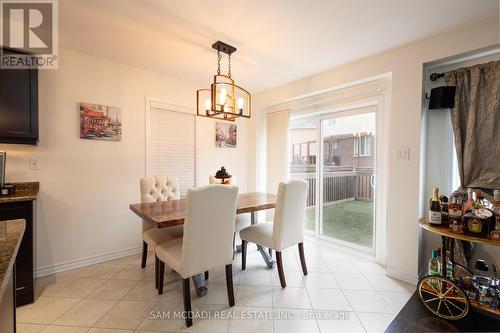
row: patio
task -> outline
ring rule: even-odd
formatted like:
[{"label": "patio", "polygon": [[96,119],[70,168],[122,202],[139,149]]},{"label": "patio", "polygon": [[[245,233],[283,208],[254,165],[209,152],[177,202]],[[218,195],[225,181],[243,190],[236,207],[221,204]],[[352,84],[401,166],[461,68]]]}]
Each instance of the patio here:
[{"label": "patio", "polygon": [[[372,248],[373,230],[373,201],[352,200],[347,202],[325,206],[323,212],[324,212],[323,235],[362,246]],[[315,220],[315,210],[311,209],[306,212],[306,229],[313,231]]]}]

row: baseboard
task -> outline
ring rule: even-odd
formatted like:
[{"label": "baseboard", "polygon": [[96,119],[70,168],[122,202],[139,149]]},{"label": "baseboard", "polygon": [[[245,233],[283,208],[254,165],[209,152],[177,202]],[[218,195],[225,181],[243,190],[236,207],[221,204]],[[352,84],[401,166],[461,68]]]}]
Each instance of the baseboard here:
[{"label": "baseboard", "polygon": [[142,246],[135,246],[137,247],[128,248],[120,250],[109,252],[108,253],[69,261],[48,266],[37,268],[35,271],[35,277],[41,277],[70,270],[86,266],[100,263],[140,253],[142,252]]},{"label": "baseboard", "polygon": [[387,267],[387,271],[386,275],[395,279],[397,279],[411,284],[416,285],[418,281],[418,277],[414,275],[401,272],[397,271],[390,267]]}]

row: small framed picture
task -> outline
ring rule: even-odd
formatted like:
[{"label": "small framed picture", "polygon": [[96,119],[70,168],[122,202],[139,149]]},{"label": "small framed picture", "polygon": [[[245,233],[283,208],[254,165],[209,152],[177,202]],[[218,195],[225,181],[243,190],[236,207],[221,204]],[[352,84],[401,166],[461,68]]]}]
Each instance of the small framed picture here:
[{"label": "small framed picture", "polygon": [[237,125],[234,123],[220,122],[216,122],[215,137],[215,143],[216,147],[225,148],[237,148]]},{"label": "small framed picture", "polygon": [[122,126],[121,119],[121,109],[117,107],[88,103],[80,103],[80,138],[84,139],[112,141],[121,141],[121,133],[122,135],[121,126]]}]

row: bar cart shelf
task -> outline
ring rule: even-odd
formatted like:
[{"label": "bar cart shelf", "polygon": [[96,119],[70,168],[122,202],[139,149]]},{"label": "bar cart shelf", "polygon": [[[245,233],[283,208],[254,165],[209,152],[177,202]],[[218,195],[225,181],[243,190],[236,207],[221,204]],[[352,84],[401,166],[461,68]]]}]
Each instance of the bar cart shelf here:
[{"label": "bar cart shelf", "polygon": [[[421,301],[426,308],[437,316],[449,320],[457,320],[463,318],[467,315],[471,308],[475,308],[500,317],[500,309],[492,309],[487,305],[480,305],[477,300],[469,300],[466,291],[453,280],[446,278],[446,273],[445,266],[443,263],[442,268],[441,275],[428,275],[419,280],[417,287],[417,291]],[[447,243],[451,244],[451,260],[454,264],[453,255],[454,240],[462,240],[487,245],[500,246],[500,240],[476,237],[451,232],[447,227],[443,227],[430,225],[427,218],[421,218],[419,222],[420,227],[442,237],[442,253],[445,257]],[[472,278],[472,273],[466,268],[455,263],[453,272],[458,272],[468,279],[467,274]]]}]

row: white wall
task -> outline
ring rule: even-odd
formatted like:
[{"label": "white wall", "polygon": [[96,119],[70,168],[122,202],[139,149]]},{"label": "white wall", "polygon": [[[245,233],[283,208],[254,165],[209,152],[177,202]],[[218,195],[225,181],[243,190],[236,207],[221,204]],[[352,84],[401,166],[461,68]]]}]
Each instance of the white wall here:
[{"label": "white wall", "polygon": [[197,117],[197,159],[198,163],[197,172],[197,185],[201,185],[208,184],[208,179],[209,175],[214,175],[217,170],[223,165],[235,179],[241,193],[248,191],[248,173],[247,169],[250,157],[248,151],[250,142],[249,137],[250,133],[248,124],[251,121],[246,118],[236,119],[237,129],[237,148],[221,148],[215,147],[215,127],[216,121],[205,117]]},{"label": "white wall", "polygon": [[[38,146],[10,145],[0,145],[0,149],[8,152],[7,181],[40,181],[40,194],[36,204],[36,268],[45,273],[104,259],[105,255],[118,256],[138,251],[141,241],[139,221],[128,208],[128,204],[140,201],[139,178],[145,174],[145,96],[150,96],[161,99],[168,103],[192,108],[195,113],[195,91],[198,87],[191,83],[67,50],[61,50],[59,70],[39,70],[39,97],[40,141]],[[249,124],[243,120],[238,122],[238,149],[219,149],[214,146],[214,120],[199,117],[197,121],[197,179],[200,184],[208,183],[208,175],[224,165],[235,174],[247,175],[248,159],[247,146]],[[122,108],[123,133],[121,142],[92,141],[79,139],[79,116],[78,105],[81,101],[111,105]],[[40,170],[31,172],[28,168],[29,157],[37,157],[40,162]],[[246,191],[247,179],[243,175],[239,179],[241,191]]]},{"label": "white wall", "polygon": [[[266,108],[300,96],[317,92],[333,87],[386,73],[392,73],[392,87],[389,135],[389,166],[387,232],[387,265],[389,274],[408,280],[416,281],[418,267],[418,229],[419,207],[419,174],[420,126],[423,96],[422,91],[423,63],[499,43],[498,18],[448,32],[359,60],[258,94],[253,98],[257,116],[254,121],[256,140],[256,184],[262,185],[259,181],[266,174],[265,165],[265,139],[266,131],[263,119]],[[397,161],[392,158],[396,149],[401,147],[410,148],[410,161]]]}]

